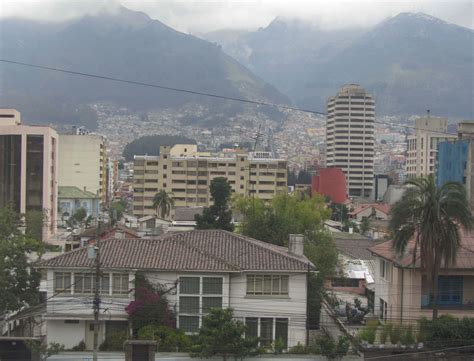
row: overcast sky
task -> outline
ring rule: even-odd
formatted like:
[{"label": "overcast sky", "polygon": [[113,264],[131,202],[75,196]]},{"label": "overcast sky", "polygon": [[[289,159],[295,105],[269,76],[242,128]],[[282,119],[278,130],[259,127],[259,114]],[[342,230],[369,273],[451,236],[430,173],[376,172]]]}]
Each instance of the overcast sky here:
[{"label": "overcast sky", "polygon": [[[332,0],[240,0],[236,1],[226,0],[215,1],[192,0],[123,0],[119,3],[131,9],[143,11],[153,18],[159,20],[180,31],[196,33],[228,28],[253,30],[267,25],[277,16],[307,20],[326,29],[333,29],[351,26],[370,26],[388,17],[403,12],[424,12],[450,22],[474,29],[474,0],[404,0],[400,1],[372,0],[348,0],[344,1]],[[63,20],[95,12],[104,7],[114,8],[119,2],[114,0],[0,0],[0,16],[5,17],[18,16],[46,20]]]}]

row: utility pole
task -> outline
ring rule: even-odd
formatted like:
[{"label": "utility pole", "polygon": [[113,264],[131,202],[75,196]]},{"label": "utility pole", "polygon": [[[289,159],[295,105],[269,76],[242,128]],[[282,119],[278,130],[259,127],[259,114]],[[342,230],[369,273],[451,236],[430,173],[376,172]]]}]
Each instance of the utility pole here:
[{"label": "utility pole", "polygon": [[93,302],[94,322],[94,326],[93,349],[93,361],[98,361],[99,335],[99,316],[101,299],[100,298],[101,262],[100,264],[100,228],[101,224],[99,219],[98,221],[96,245],[94,246],[95,254],[95,275],[94,298]]}]

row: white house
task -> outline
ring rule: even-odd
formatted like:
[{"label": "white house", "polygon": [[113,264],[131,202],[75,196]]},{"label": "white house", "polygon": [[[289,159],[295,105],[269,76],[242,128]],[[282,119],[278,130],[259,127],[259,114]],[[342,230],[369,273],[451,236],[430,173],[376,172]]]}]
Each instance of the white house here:
[{"label": "white house", "polygon": [[[314,266],[303,256],[303,236],[291,234],[288,248],[277,246],[222,230],[196,230],[187,232],[168,233],[157,239],[108,239],[100,242],[100,253],[103,275],[101,280],[102,298],[100,317],[100,343],[118,329],[127,329],[127,315],[124,309],[134,297],[133,287],[135,276],[142,273],[148,280],[174,290],[166,295],[170,303],[175,307],[178,327],[190,333],[197,331],[207,310],[212,307],[232,307],[236,318],[248,324],[250,335],[260,337],[263,343],[268,344],[280,337],[289,347],[306,342],[307,276]],[[44,262],[42,266],[47,272],[47,304],[45,318],[47,329],[47,342],[59,342],[69,348],[84,341],[88,350],[93,346],[93,318],[92,305],[94,281],[93,272],[94,261],[88,258],[88,249],[83,247]]]}]

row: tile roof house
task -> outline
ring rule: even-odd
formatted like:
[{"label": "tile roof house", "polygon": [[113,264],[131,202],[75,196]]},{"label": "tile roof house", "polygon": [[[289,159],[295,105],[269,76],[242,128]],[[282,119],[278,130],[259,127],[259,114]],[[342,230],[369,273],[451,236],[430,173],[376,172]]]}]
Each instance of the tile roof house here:
[{"label": "tile roof house", "polygon": [[[178,327],[190,333],[195,332],[199,327],[206,309],[210,307],[230,307],[234,309],[235,317],[247,323],[252,332],[259,336],[264,344],[269,344],[277,338],[282,338],[288,347],[306,342],[306,290],[307,274],[315,268],[303,255],[303,237],[291,234],[289,248],[277,246],[222,230],[196,230],[185,232],[169,233],[155,239],[107,239],[100,242],[100,258],[103,275],[102,284],[103,290],[101,307],[105,313],[101,322],[101,342],[114,330],[127,327],[127,315],[124,309],[134,297],[133,284],[136,275],[141,274],[150,281],[175,290],[167,294],[168,301],[175,307]],[[92,346],[92,291],[90,279],[94,261],[88,258],[88,248],[80,248],[43,262],[40,266],[48,271],[47,302],[46,316],[48,342],[59,342],[71,348],[83,340],[89,350]],[[200,307],[191,307],[190,302]]]},{"label": "tile roof house", "polygon": [[87,216],[92,216],[93,218],[97,218],[99,211],[99,197],[93,193],[86,190],[82,190],[74,186],[58,186],[58,212],[60,219],[59,225],[64,225],[66,220],[71,216],[76,213],[79,208],[83,208],[87,211]]},{"label": "tile roof house", "polygon": [[386,204],[374,203],[376,204],[364,204],[359,206],[349,213],[349,217],[357,220],[361,222],[364,217],[382,220],[386,220],[389,218],[390,210],[391,209],[390,205]]},{"label": "tile roof house", "polygon": [[[399,320],[405,322],[413,321],[423,317],[431,317],[432,305],[435,301],[430,299],[428,282],[425,275],[420,271],[420,264],[419,251],[417,257],[413,263],[414,241],[409,242],[406,252],[400,256],[392,247],[392,241],[387,241],[368,248],[376,258],[375,279],[376,284],[375,291],[375,310],[381,319]],[[447,313],[457,317],[474,317],[474,234],[463,232],[461,243],[456,259],[456,263],[448,268],[442,267],[438,281],[439,296],[437,301],[440,314]]]}]

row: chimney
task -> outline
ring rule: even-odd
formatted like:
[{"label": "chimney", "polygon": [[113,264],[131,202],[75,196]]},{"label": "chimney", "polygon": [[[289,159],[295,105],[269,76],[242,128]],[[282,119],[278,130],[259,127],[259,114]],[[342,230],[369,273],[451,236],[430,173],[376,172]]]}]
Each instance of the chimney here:
[{"label": "chimney", "polygon": [[299,256],[303,256],[304,246],[304,239],[302,234],[290,234],[289,236],[288,251],[293,254]]}]

